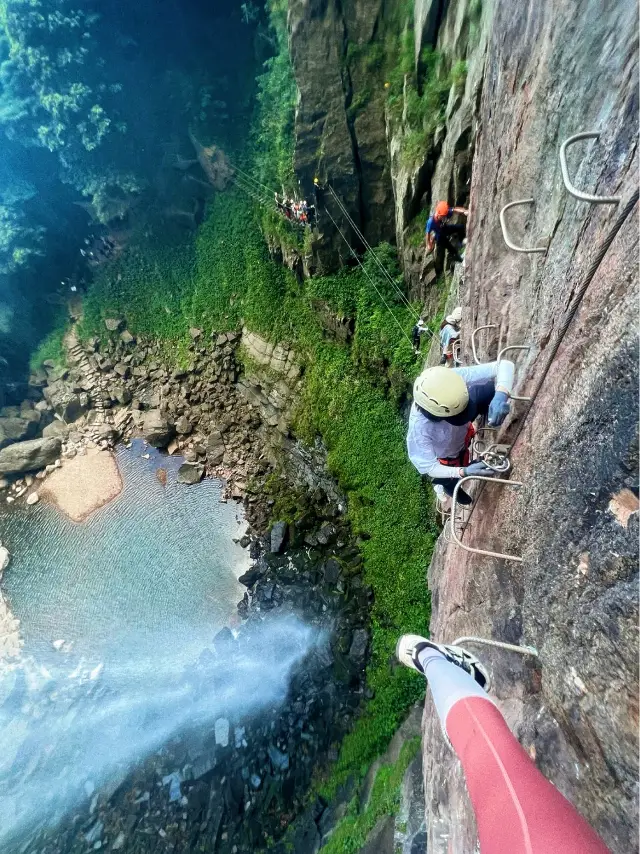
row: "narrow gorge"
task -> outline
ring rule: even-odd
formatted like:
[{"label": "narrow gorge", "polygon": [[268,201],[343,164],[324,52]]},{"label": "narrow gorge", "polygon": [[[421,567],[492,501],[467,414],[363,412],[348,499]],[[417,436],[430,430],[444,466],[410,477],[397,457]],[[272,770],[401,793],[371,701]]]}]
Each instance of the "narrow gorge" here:
[{"label": "narrow gorge", "polygon": [[[0,5],[0,128],[6,149],[0,187],[0,847],[7,854],[214,852],[218,854],[472,854],[481,849],[476,799],[425,679],[397,661],[396,644],[407,633],[465,647],[481,660],[492,700],[531,761],[616,854],[638,852],[638,10],[629,0],[541,0],[515,7],[504,0],[258,0],[212,9],[196,0],[158,4],[60,0],[8,0]],[[452,366],[514,361],[515,381],[505,422],[496,429],[479,420],[474,450],[496,441],[508,459],[509,475],[470,486],[471,508],[442,499],[409,460],[406,440],[416,376],[445,362],[439,333],[458,306],[462,317]],[[461,243],[425,248],[427,222],[442,199],[466,227]]]}]

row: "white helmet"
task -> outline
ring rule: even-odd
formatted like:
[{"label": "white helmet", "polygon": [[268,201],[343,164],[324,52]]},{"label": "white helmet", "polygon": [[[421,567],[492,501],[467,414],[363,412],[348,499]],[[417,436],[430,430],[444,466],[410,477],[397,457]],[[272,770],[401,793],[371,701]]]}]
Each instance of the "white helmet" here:
[{"label": "white helmet", "polygon": [[461,322],[462,318],[462,308],[459,306],[454,309],[452,313],[446,317],[446,322],[450,324],[457,324]]},{"label": "white helmet", "polygon": [[461,375],[443,366],[438,366],[424,370],[414,382],[413,395],[415,403],[434,417],[445,418],[454,416],[462,412],[468,404],[469,396],[466,384]]}]

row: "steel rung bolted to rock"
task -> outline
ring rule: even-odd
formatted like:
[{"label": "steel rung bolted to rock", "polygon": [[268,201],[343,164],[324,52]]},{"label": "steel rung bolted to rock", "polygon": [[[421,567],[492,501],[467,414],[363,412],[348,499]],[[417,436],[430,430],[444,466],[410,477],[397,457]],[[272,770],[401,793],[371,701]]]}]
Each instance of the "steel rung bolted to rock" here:
[{"label": "steel rung bolted to rock", "polygon": [[450,526],[451,537],[456,545],[469,552],[496,558],[518,562],[523,562],[522,557],[518,556],[481,549],[469,546],[463,543],[458,537],[456,532],[457,514],[458,507],[457,502],[458,492],[462,485],[471,481],[482,481],[518,489],[523,486],[522,482],[508,480],[504,480],[478,475],[471,475],[458,479],[453,493]]},{"label": "steel rung bolted to rock", "polygon": [[500,212],[499,218],[502,230],[503,238],[507,247],[516,252],[525,254],[544,253],[548,252],[548,240],[547,245],[530,248],[521,247],[514,243],[508,232],[505,219],[506,212],[511,208],[523,205],[535,205],[535,200],[531,198],[514,201],[504,205]]},{"label": "steel rung bolted to rock", "polygon": [[616,197],[600,196],[583,192],[575,187],[572,182],[569,175],[566,157],[567,148],[580,140],[589,139],[597,139],[601,136],[599,132],[581,132],[570,137],[563,142],[560,148],[559,156],[562,175],[564,183],[566,189],[571,195],[579,200],[595,204],[618,204],[620,201],[620,197]]},{"label": "steel rung bolted to rock", "polygon": [[475,364],[481,364],[477,356],[476,345],[475,340],[477,333],[483,330],[493,328],[497,328],[497,324],[489,324],[477,327],[473,331],[471,337],[471,344],[473,357]]},{"label": "steel rung bolted to rock", "polygon": [[494,647],[500,649],[517,653],[523,655],[538,657],[539,655],[538,651],[535,647],[526,645],[525,646],[512,644],[474,636],[462,636],[454,640],[451,644],[453,646],[464,646],[470,643]]},{"label": "steel rung bolted to rock", "polygon": [[[532,347],[529,345],[510,345],[506,347],[499,351],[497,362],[498,360],[498,364],[504,356],[506,352],[511,351],[529,351]],[[527,396],[518,396],[511,394],[511,399],[521,401],[529,401],[532,399]]]}]

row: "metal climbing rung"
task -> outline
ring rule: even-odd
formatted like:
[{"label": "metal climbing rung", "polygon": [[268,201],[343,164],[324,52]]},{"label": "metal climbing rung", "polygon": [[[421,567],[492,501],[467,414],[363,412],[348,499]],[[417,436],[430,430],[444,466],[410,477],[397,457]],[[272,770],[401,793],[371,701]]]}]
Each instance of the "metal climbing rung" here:
[{"label": "metal climbing rung", "polygon": [[465,550],[473,553],[516,562],[522,562],[522,557],[518,556],[475,548],[462,543],[456,533],[457,513],[458,506],[457,501],[458,492],[462,485],[470,481],[483,481],[504,486],[509,486],[517,489],[524,485],[522,482],[508,480],[504,480],[478,475],[471,475],[459,479],[455,485],[453,493],[450,526],[450,532],[454,543]]},{"label": "metal climbing rung", "polygon": [[516,653],[523,655],[529,655],[535,657],[539,656],[538,650],[535,647],[526,645],[524,646],[512,644],[491,639],[487,639],[475,636],[462,636],[454,640],[451,644],[453,646],[462,646],[471,643],[493,647]]},{"label": "metal climbing rung", "polygon": [[491,328],[497,328],[497,325],[493,324],[486,325],[480,326],[474,329],[471,336],[471,340],[472,352],[475,364],[481,364],[477,356],[475,340],[477,333],[483,330]]},{"label": "metal climbing rung", "polygon": [[600,196],[583,192],[577,189],[571,181],[569,174],[566,157],[566,152],[568,147],[581,140],[588,139],[597,139],[601,136],[599,132],[581,132],[570,137],[561,144],[559,156],[562,175],[565,187],[568,192],[577,199],[595,204],[618,204],[620,201],[620,197],[606,196]]},{"label": "metal climbing rung", "polygon": [[[506,352],[511,351],[522,351],[524,350],[529,351],[532,347],[529,345],[512,345],[505,347],[499,352],[497,361],[500,362]],[[511,394],[510,397],[514,400],[525,401],[529,401],[532,399],[527,396],[518,396]]]},{"label": "metal climbing rung", "polygon": [[512,207],[524,205],[535,205],[535,200],[532,198],[515,201],[507,204],[501,209],[499,217],[502,230],[503,238],[507,247],[516,252],[525,254],[544,253],[548,252],[548,239],[547,245],[530,248],[526,248],[519,246],[513,242],[508,232],[505,220],[505,213]]}]

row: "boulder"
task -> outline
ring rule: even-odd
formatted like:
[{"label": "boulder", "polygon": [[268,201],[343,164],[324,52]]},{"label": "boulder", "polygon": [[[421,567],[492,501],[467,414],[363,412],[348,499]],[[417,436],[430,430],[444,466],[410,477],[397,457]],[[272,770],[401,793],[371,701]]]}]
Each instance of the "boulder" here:
[{"label": "boulder", "polygon": [[224,444],[213,449],[208,448],[207,453],[207,460],[210,465],[220,465],[223,460],[225,452]]},{"label": "boulder", "polygon": [[60,438],[54,437],[48,437],[15,443],[0,450],[0,474],[8,474],[32,471],[41,469],[57,460],[60,454],[62,445]]},{"label": "boulder", "polygon": [[114,372],[124,379],[128,378],[130,374],[130,370],[128,365],[123,362],[118,362],[114,367]]},{"label": "boulder", "polygon": [[142,431],[144,437],[148,444],[157,448],[165,448],[175,436],[175,427],[173,423],[165,417],[160,410],[154,409],[147,412],[144,416]]},{"label": "boulder", "polygon": [[8,550],[4,546],[0,546],[0,574],[7,568],[10,562],[10,554]]},{"label": "boulder", "polygon": [[363,667],[365,662],[369,639],[368,632],[364,629],[356,629],[353,634],[352,640],[349,652],[349,658],[359,667]]},{"label": "boulder", "polygon": [[124,385],[112,386],[109,393],[112,399],[122,405],[125,405],[131,402],[132,396],[131,391]]},{"label": "boulder", "polygon": [[39,496],[38,492],[33,492],[27,497],[26,502],[26,504],[31,506],[36,504],[39,500]]},{"label": "boulder", "polygon": [[59,438],[64,440],[68,437],[69,431],[68,425],[61,421],[56,419],[44,428],[42,432],[43,437],[48,438]]},{"label": "boulder", "polygon": [[270,533],[270,551],[275,554],[281,553],[284,548],[287,537],[288,529],[287,522],[279,521],[274,524]]},{"label": "boulder", "polygon": [[176,432],[181,435],[187,435],[192,432],[193,427],[189,420],[186,416],[182,416],[176,420]]},{"label": "boulder", "polygon": [[75,421],[90,408],[90,402],[87,395],[78,395],[74,390],[72,386],[60,381],[49,384],[44,393],[47,399],[58,416],[68,423]]},{"label": "boulder", "polygon": [[177,477],[178,483],[192,484],[199,483],[204,475],[204,468],[202,465],[191,463],[185,463],[179,468]]},{"label": "boulder", "polygon": [[129,331],[130,330],[125,329],[119,336],[121,341],[126,345],[134,343],[136,339]]},{"label": "boulder", "polygon": [[329,558],[324,565],[324,581],[328,584],[335,585],[339,578],[341,570],[340,563],[334,558]]},{"label": "boulder", "polygon": [[121,329],[124,324],[124,320],[122,318],[113,317],[109,318],[105,318],[104,322],[107,330],[111,332],[116,332]]},{"label": "boulder", "polygon": [[14,442],[22,441],[28,439],[34,438],[37,431],[37,421],[28,420],[18,417],[0,417],[0,448],[4,447]]},{"label": "boulder", "polygon": [[193,327],[188,330],[190,331],[189,332],[190,336],[194,341],[201,337],[202,333],[202,330],[198,328]]},{"label": "boulder", "polygon": [[230,725],[228,719],[224,718],[220,718],[215,721],[214,729],[215,733],[215,743],[222,747],[227,747],[229,743],[229,735]]}]

